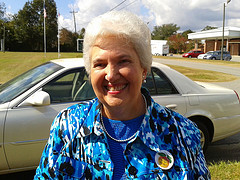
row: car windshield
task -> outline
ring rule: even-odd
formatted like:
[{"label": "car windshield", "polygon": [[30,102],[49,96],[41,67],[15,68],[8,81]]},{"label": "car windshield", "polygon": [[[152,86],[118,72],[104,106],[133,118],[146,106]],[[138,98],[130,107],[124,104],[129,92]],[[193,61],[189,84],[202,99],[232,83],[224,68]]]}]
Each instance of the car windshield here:
[{"label": "car windshield", "polygon": [[214,52],[212,51],[208,52],[205,54],[212,55],[213,55]]},{"label": "car windshield", "polygon": [[57,71],[63,68],[62,66],[56,64],[51,62],[46,62],[48,63],[43,64],[32,69],[20,75],[0,86],[0,104],[2,104],[10,101],[38,83],[45,78]]}]

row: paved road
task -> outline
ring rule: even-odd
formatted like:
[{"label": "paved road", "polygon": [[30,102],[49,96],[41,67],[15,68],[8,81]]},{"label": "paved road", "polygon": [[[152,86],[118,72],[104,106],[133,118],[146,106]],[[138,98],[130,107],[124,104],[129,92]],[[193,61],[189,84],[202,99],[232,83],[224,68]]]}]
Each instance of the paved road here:
[{"label": "paved road", "polygon": [[160,62],[164,64],[175,65],[187,67],[199,69],[209,70],[214,71],[221,72],[237,76],[239,79],[235,80],[236,81],[227,82],[213,83],[216,84],[221,85],[221,86],[229,88],[237,91],[240,96],[240,93],[240,68],[221,65],[217,65],[204,63],[196,62],[185,61],[181,61],[170,59],[165,59],[155,58],[154,61],[156,61]]},{"label": "paved road", "polygon": [[172,59],[166,59],[154,58],[154,61],[157,61],[163,63],[163,64],[176,65],[187,67],[200,69],[216,71],[231,74],[240,77],[240,68],[236,67],[233,67],[221,65],[217,65],[205,63],[198,62],[184,61],[180,61]]},{"label": "paved road", "polygon": [[[238,134],[211,144],[207,150],[206,154],[206,158],[208,162],[208,163],[213,162],[217,162],[223,160],[236,161],[240,161],[240,133],[238,133]],[[158,59],[153,59],[164,64],[176,65],[188,67],[192,68],[203,69],[222,72],[234,75],[238,77],[239,77],[239,79],[238,79],[234,81],[228,82],[214,83],[221,86],[229,88],[237,91],[240,96],[240,93],[240,68],[216,65],[200,63],[185,61],[181,61],[164,59],[160,59],[156,58]],[[240,63],[240,57],[239,59],[235,59],[235,61],[239,60]]]}]

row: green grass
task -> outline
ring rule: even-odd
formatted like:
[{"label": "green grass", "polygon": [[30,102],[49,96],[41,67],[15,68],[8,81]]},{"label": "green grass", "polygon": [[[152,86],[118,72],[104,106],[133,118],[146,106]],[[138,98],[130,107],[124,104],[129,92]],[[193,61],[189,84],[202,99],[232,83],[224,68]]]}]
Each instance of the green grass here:
[{"label": "green grass", "polygon": [[[1,84],[24,72],[38,65],[53,59],[57,59],[59,54],[55,53],[47,53],[45,59],[45,54],[41,52],[8,52],[2,53],[4,52],[0,52],[0,84]],[[82,53],[61,53],[61,58],[77,58],[82,57]]]},{"label": "green grass", "polygon": [[[43,52],[4,52],[6,53],[0,52],[0,84],[1,84],[7,81],[31,68],[48,61],[54,59],[58,59],[58,53],[52,53],[50,52],[45,55]],[[231,75],[212,71],[194,69],[178,66],[171,66],[172,68],[178,71],[187,76],[191,79],[196,81],[211,82],[220,82],[231,81],[236,79],[236,77]],[[161,58],[166,58],[170,60],[173,59],[192,61],[199,62],[204,62],[222,64],[227,64],[231,63],[235,64],[235,67],[240,64],[240,63],[236,63],[223,61],[224,62],[216,61],[209,61],[192,59],[167,56],[168,57],[161,56]],[[77,58],[82,57],[82,53],[61,53],[61,58]]]},{"label": "green grass", "polygon": [[221,161],[217,163],[212,163],[208,166],[211,173],[211,176],[212,180],[239,180],[240,178],[240,170],[239,172],[240,166],[240,162],[234,162],[226,161],[228,162],[222,161]]},{"label": "green grass", "polygon": [[[48,61],[52,59],[58,59],[58,53],[47,53],[46,59],[44,53],[34,52],[6,52],[4,53],[0,52],[0,84],[5,82],[31,68]],[[187,68],[179,66],[170,66],[174,69],[184,74],[190,78],[194,80],[200,81],[215,82],[230,81],[236,79],[236,77],[227,74],[210,71],[195,69]],[[220,162],[216,163],[210,163],[209,167],[211,174],[213,180],[239,179],[240,175],[240,162]],[[229,62],[221,61],[212,61],[206,60],[208,61],[201,60],[171,57],[160,57],[162,58],[166,58],[170,60],[172,59],[183,60],[208,63],[212,63],[222,65],[226,65],[239,66],[240,68],[240,63]],[[61,53],[61,58],[77,58],[82,57],[82,53]]]},{"label": "green grass", "polygon": [[197,69],[185,67],[173,65],[167,65],[170,67],[178,71],[191,79],[195,81],[210,82],[223,82],[232,81],[237,79],[237,77],[229,74],[214,71],[204,70]]}]

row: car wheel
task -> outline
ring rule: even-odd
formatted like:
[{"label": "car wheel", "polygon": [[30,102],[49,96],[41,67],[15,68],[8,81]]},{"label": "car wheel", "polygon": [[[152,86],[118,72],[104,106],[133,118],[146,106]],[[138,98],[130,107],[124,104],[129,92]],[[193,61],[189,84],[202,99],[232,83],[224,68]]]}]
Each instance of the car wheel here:
[{"label": "car wheel", "polygon": [[225,59],[226,61],[230,61],[231,60],[230,57],[226,57]]},{"label": "car wheel", "polygon": [[205,153],[208,146],[210,142],[210,137],[209,132],[205,124],[199,121],[194,121],[197,125],[200,131],[201,137],[201,138],[200,142],[204,153]]},{"label": "car wheel", "polygon": [[192,58],[191,54],[190,56],[189,54],[188,58]]}]

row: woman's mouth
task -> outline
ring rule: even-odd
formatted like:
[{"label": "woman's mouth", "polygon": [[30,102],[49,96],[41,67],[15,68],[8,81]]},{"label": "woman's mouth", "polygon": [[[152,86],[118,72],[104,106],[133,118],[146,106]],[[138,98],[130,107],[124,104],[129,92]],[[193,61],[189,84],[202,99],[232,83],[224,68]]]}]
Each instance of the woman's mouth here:
[{"label": "woman's mouth", "polygon": [[123,84],[125,85],[110,85],[106,86],[107,91],[113,92],[116,91],[120,91],[127,87],[127,84]]}]

